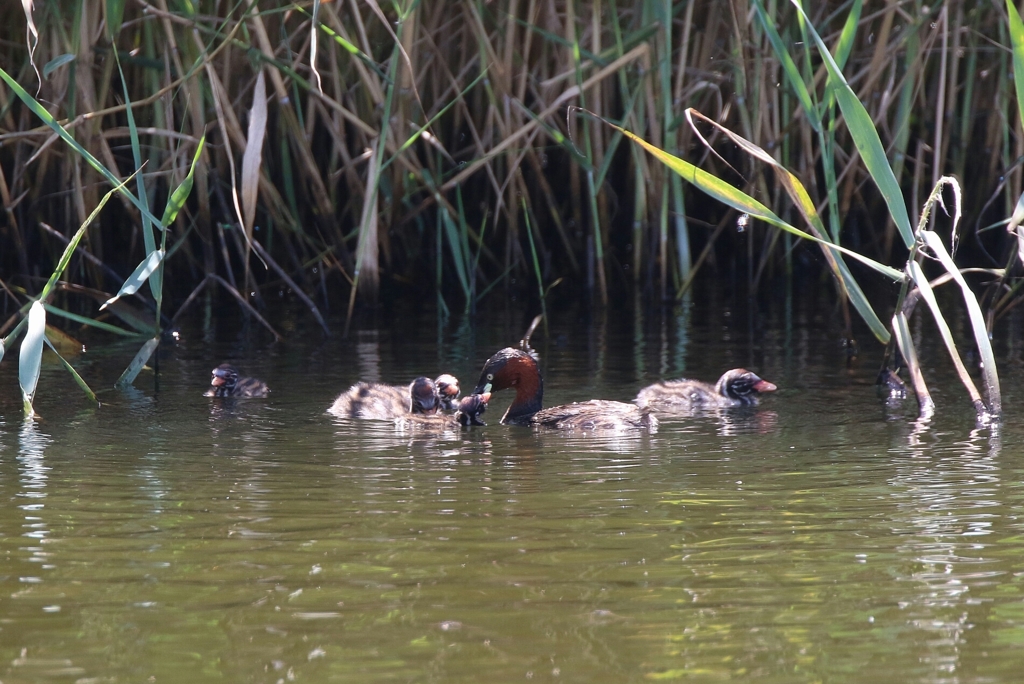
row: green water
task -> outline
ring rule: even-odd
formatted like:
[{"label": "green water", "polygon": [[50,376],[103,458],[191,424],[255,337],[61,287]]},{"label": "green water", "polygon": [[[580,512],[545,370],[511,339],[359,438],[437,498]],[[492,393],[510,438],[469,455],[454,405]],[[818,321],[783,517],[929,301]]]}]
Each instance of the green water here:
[{"label": "green water", "polygon": [[[864,336],[862,359],[848,368],[828,306],[823,313],[777,310],[755,318],[727,307],[696,307],[664,316],[563,314],[535,339],[544,359],[547,404],[593,397],[629,400],[642,384],[685,373],[709,379],[731,366],[748,366],[781,388],[758,408],[665,422],[654,436],[593,439],[497,425],[509,397],[496,394],[486,427],[460,433],[400,432],[384,423],[338,421],[323,413],[335,395],[358,378],[405,381],[415,375],[454,371],[470,388],[486,356],[520,337],[528,315],[504,314],[439,326],[429,313],[362,322],[348,339],[324,339],[296,313],[298,330],[276,345],[259,331],[194,320],[161,352],[159,388],[147,371],[131,393],[103,392],[104,407],[91,409],[58,367],[46,366],[39,392],[40,422],[22,423],[13,351],[0,368],[0,682],[493,681],[1019,682],[1024,668],[1024,431],[1016,414],[1022,366],[1010,332],[997,339],[1008,415],[1000,429],[976,428],[969,404],[941,360],[929,376],[940,411],[930,424],[915,424],[912,404],[887,409],[871,388],[881,350]],[[201,397],[212,367],[227,358],[269,382],[270,399],[228,402]],[[135,350],[103,343],[78,360],[88,380],[106,387]]]}]

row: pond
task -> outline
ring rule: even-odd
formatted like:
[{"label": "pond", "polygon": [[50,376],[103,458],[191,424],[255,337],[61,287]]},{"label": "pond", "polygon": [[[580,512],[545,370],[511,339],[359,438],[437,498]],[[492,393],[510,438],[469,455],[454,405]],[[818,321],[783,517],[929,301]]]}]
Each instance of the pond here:
[{"label": "pond", "polygon": [[[147,369],[130,392],[103,391],[101,408],[91,408],[59,367],[45,365],[36,404],[42,420],[22,422],[14,351],[0,365],[0,682],[386,681],[613,682],[676,680],[784,682],[1020,682],[1024,619],[1024,426],[1015,413],[1021,401],[1020,319],[1006,323],[995,335],[1007,416],[999,427],[979,427],[927,320],[916,327],[938,411],[931,423],[916,421],[913,400],[888,408],[872,387],[883,350],[860,331],[861,356],[848,365],[830,291],[820,297],[778,298],[753,304],[707,293],[665,313],[624,306],[588,315],[586,308],[559,308],[533,337],[545,372],[545,405],[595,397],[629,401],[644,384],[683,374],[712,381],[728,367],[747,366],[780,387],[758,407],[663,421],[655,435],[599,437],[545,433],[497,424],[509,393],[495,394],[483,428],[433,433],[336,419],[324,412],[335,396],[358,379],[406,382],[417,375],[453,372],[471,389],[487,356],[519,339],[533,313],[511,308],[440,322],[430,307],[401,307],[356,322],[349,336],[324,337],[299,308],[271,316],[286,334],[282,343],[240,320],[227,302],[216,316],[199,311],[161,351],[158,379]],[[228,359],[267,382],[273,391],[263,400],[213,400],[202,397],[214,365]],[[139,345],[98,340],[75,362],[96,388],[109,387]]]}]

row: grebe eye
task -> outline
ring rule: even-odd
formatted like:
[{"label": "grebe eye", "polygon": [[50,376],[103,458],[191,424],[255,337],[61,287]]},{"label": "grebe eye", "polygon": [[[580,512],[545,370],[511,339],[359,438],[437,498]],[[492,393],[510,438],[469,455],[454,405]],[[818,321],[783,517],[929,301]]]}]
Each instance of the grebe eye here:
[{"label": "grebe eye", "polygon": [[492,373],[488,373],[487,376],[486,375],[488,381],[492,381],[494,377]]}]

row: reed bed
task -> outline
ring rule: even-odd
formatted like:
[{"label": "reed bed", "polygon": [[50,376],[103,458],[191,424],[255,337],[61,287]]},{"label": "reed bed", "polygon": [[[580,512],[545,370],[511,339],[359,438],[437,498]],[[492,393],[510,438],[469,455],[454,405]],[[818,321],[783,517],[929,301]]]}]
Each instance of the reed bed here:
[{"label": "reed bed", "polygon": [[[943,176],[954,176],[962,186],[964,250],[977,265],[1005,270],[984,295],[989,325],[1019,301],[1013,271],[1017,241],[992,225],[1011,215],[1020,195],[1024,145],[1014,89],[1008,4],[903,2],[863,8],[859,2],[809,3],[805,22],[793,3],[781,1],[561,0],[350,0],[252,3],[129,0],[83,3],[38,0],[30,16],[19,3],[3,3],[2,67],[113,177],[141,174],[136,193],[120,192],[85,234],[54,293],[63,311],[92,319],[96,302],[105,301],[163,245],[149,288],[111,308],[113,316],[149,320],[145,335],[164,329],[208,287],[222,287],[257,317],[267,288],[289,289],[326,329],[321,307],[343,301],[349,309],[432,289],[442,311],[473,308],[502,290],[543,300],[556,284],[602,303],[625,289],[640,288],[648,302],[682,298],[701,270],[741,267],[751,288],[800,268],[831,270],[845,293],[864,275],[775,225],[746,225],[734,207],[713,201],[629,141],[625,131],[734,185],[792,224],[800,215],[784,175],[764,168],[736,140],[747,141],[800,181],[821,220],[817,237],[886,267],[913,257],[914,232],[895,217],[836,102],[833,82],[809,30],[833,51],[890,164],[894,186],[911,207],[922,208]],[[9,89],[0,88],[0,194],[6,213],[0,228],[0,310],[12,311],[0,332],[9,336],[75,233],[111,187],[111,179],[67,144]],[[140,208],[164,203],[190,176],[192,193],[165,232]],[[868,320],[877,338],[891,328]],[[174,309],[161,309],[164,287]]]}]

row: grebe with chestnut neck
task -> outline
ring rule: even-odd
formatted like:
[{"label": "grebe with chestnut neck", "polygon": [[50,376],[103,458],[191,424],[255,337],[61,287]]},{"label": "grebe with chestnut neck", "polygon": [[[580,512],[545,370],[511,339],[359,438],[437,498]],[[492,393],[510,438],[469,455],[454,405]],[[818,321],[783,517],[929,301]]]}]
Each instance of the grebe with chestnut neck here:
[{"label": "grebe with chestnut neck", "polygon": [[525,351],[509,347],[499,351],[486,361],[474,393],[496,392],[510,388],[515,390],[515,397],[500,422],[504,424],[534,426],[566,430],[617,432],[657,428],[657,420],[649,411],[632,404],[603,400],[592,400],[542,409],[543,382],[537,361]]}]

